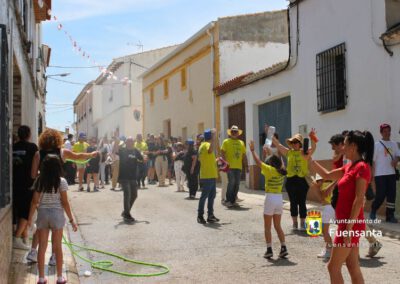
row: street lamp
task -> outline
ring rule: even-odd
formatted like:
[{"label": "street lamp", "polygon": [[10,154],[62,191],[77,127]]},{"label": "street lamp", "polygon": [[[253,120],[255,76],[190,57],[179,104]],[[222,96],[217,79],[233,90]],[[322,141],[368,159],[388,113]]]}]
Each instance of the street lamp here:
[{"label": "street lamp", "polygon": [[54,77],[65,77],[70,75],[72,73],[62,73],[58,74],[53,74],[49,75],[45,75],[44,74],[45,78]]}]

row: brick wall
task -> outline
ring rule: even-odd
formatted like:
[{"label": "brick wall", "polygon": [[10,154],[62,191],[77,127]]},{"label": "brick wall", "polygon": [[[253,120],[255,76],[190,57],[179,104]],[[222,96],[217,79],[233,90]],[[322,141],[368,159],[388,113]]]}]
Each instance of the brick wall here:
[{"label": "brick wall", "polygon": [[0,209],[0,243],[1,241],[0,248],[0,283],[8,283],[8,277],[12,254],[12,211],[10,206],[6,207],[7,208]]}]

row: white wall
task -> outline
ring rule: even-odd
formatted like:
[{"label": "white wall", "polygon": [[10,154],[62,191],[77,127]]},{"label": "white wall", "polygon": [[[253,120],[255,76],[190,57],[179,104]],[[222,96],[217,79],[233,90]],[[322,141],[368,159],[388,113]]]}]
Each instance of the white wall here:
[{"label": "white wall", "polygon": [[[276,75],[231,92],[221,97],[221,112],[228,106],[246,98],[246,123],[247,139],[258,141],[258,122],[257,105],[276,99],[288,94],[291,96],[292,119],[292,134],[298,132],[299,125],[306,124],[308,128],[315,127],[320,140],[319,146],[316,152],[316,159],[328,159],[332,156],[330,146],[327,142],[331,135],[338,133],[346,129],[370,130],[376,139],[380,138],[379,131],[379,125],[384,122],[390,123],[392,127],[392,140],[400,141],[398,132],[400,125],[398,113],[400,106],[400,82],[397,78],[400,71],[400,45],[390,47],[394,52],[394,56],[390,57],[383,48],[378,37],[386,30],[384,14],[384,1],[362,1],[329,0],[323,1],[309,0],[300,3],[299,9],[300,17],[300,38],[299,55],[297,63],[292,70],[282,72]],[[316,70],[316,54],[343,42],[346,42],[346,62],[348,103],[344,110],[323,114],[317,112]],[[291,31],[295,31],[295,7],[291,12],[291,18],[292,22]]]},{"label": "white wall", "polygon": [[269,42],[265,43],[261,42],[228,41],[227,41],[220,41],[219,45],[220,53],[220,81],[225,82],[237,76],[245,74],[249,72],[255,72],[285,60],[288,58],[288,44]]},{"label": "white wall", "polygon": [[[168,47],[127,56],[115,59],[115,61],[125,62],[113,73],[120,79],[127,77],[132,80],[131,84],[122,85],[119,81],[111,80],[107,80],[100,85],[95,86],[93,100],[93,126],[98,128],[98,137],[102,137],[106,135],[110,138],[118,127],[120,135],[131,136],[136,136],[136,134],[143,132],[142,101],[142,81],[139,77],[145,70],[174,49],[176,46]],[[135,109],[141,111],[141,116],[139,120],[135,119],[133,114]],[[113,99],[110,101],[111,91]]]}]

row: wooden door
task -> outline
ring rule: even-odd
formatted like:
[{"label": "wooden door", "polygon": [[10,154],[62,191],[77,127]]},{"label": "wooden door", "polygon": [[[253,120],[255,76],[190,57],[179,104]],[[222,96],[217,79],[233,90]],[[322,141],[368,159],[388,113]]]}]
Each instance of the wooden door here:
[{"label": "wooden door", "polygon": [[[232,106],[228,108],[228,125],[229,129],[232,125],[237,125],[239,129],[243,130],[243,134],[239,137],[246,145],[246,123],[245,106],[245,102],[243,102]],[[245,171],[242,171],[242,175],[240,179],[245,180],[246,175]],[[247,149],[247,144],[246,147]]]}]

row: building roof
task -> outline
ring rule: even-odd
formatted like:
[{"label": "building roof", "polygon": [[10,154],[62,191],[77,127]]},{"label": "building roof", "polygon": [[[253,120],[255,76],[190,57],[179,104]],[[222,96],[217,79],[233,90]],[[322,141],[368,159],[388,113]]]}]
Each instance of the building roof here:
[{"label": "building roof", "polygon": [[77,98],[74,100],[73,105],[76,106],[80,101],[87,93],[88,90],[92,87],[95,82],[95,81],[91,80],[93,81],[91,81],[85,85],[83,89],[81,91]]},{"label": "building roof", "polygon": [[139,78],[142,78],[146,76],[153,71],[157,69],[185,49],[196,40],[205,34],[210,29],[214,27],[216,21],[212,21],[205,26],[195,34],[183,43],[178,46],[177,48],[160,60],[139,76]]},{"label": "building roof", "polygon": [[288,65],[288,60],[280,62],[269,67],[258,71],[254,73],[255,72],[251,72],[236,77],[228,81],[221,84],[214,89],[217,93],[217,95],[221,95],[250,84],[261,79],[263,79],[276,74],[286,69]]},{"label": "building roof", "polygon": [[44,6],[40,7],[38,1],[33,1],[34,8],[35,22],[38,23],[42,21],[49,20],[51,19],[51,15],[47,12],[50,10],[51,12],[51,0],[43,0],[43,5]]},{"label": "building roof", "polygon": [[400,23],[391,28],[387,31],[381,35],[381,39],[387,40],[388,41],[395,40],[399,40],[400,38]]},{"label": "building roof", "polygon": [[250,72],[236,77],[221,84],[214,88],[214,91],[216,91],[217,95],[222,95],[232,90],[238,88],[242,83],[243,85],[243,80],[248,76],[252,74],[254,74],[254,72]]}]

